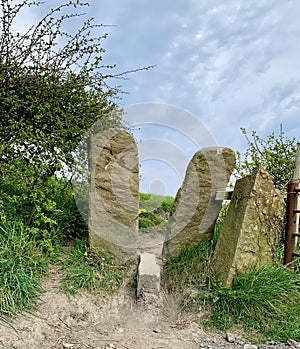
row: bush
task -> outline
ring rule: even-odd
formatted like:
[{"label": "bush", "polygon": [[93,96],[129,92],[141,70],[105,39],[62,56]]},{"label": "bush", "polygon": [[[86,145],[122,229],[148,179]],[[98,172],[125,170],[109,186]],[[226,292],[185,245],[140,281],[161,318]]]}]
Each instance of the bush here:
[{"label": "bush", "polygon": [[270,174],[274,182],[275,187],[281,190],[285,190],[287,184],[293,177],[295,155],[296,153],[296,142],[295,138],[291,139],[286,138],[281,125],[279,136],[273,132],[264,139],[259,136],[256,131],[252,131],[250,138],[248,135],[246,129],[242,128],[242,132],[245,136],[247,141],[248,147],[243,156],[238,152],[238,159],[235,170],[235,175],[238,179],[251,173],[255,167],[262,165]]},{"label": "bush", "polygon": [[159,207],[161,210],[167,213],[170,213],[174,200],[174,198],[173,197],[169,197],[167,196],[163,201]]},{"label": "bush", "polygon": [[148,193],[139,193],[139,200],[143,202],[144,201],[146,201],[150,199],[152,194]]},{"label": "bush", "polygon": [[[173,204],[174,198],[169,196],[162,196],[153,194],[145,193],[140,193],[139,195],[140,203],[140,207],[141,209],[145,209],[148,211],[153,211],[158,209],[162,209],[163,211],[168,212],[172,204]],[[163,206],[164,208],[161,207]]]},{"label": "bush", "polygon": [[164,220],[162,219],[153,212],[149,212],[145,211],[147,212],[141,212],[139,215],[139,228],[141,229],[146,228],[150,228],[160,224],[164,223]]},{"label": "bush", "polygon": [[43,233],[51,231],[57,235],[73,237],[85,235],[87,231],[87,225],[83,220],[77,208],[72,187],[69,181],[51,176],[40,189],[33,192],[29,189],[22,189],[16,181],[9,180],[3,181],[0,185],[0,190],[1,198],[0,202],[1,214],[0,218],[2,222],[19,220],[28,227],[32,228],[37,238],[43,239]]}]

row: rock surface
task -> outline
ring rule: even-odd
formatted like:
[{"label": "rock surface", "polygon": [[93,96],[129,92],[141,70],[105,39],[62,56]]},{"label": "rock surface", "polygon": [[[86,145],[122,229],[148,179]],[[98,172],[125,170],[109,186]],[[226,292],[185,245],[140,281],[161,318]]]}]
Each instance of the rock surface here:
[{"label": "rock surface", "polygon": [[147,253],[142,253],[140,256],[140,262],[138,267],[137,286],[137,298],[148,304],[156,300],[155,304],[159,301],[160,283],[160,267],[156,262],[156,258],[155,254]]},{"label": "rock surface", "polygon": [[212,147],[208,147],[197,152],[189,163],[184,181],[176,196],[168,223],[167,233],[163,248],[163,257],[165,258],[179,254],[183,249],[192,247],[203,241],[208,240],[212,237],[214,229],[215,222],[222,206],[222,200],[216,200],[216,193],[219,191],[225,191],[227,185],[235,163],[235,154],[230,148]]},{"label": "rock surface", "polygon": [[284,202],[280,194],[275,188],[271,178],[265,169],[258,167],[252,174],[237,181],[234,190],[225,220],[222,226],[221,232],[216,246],[213,258],[213,267],[216,274],[222,283],[226,285],[231,285],[237,269],[245,273],[255,266],[271,263],[276,252],[282,228],[284,209]]},{"label": "rock surface", "polygon": [[89,234],[91,247],[112,255],[121,261],[124,261],[136,258],[137,253],[136,248],[137,244],[138,226],[139,190],[138,165],[138,157],[137,146],[133,137],[127,132],[123,130],[110,129],[90,137],[90,172],[89,213]]}]

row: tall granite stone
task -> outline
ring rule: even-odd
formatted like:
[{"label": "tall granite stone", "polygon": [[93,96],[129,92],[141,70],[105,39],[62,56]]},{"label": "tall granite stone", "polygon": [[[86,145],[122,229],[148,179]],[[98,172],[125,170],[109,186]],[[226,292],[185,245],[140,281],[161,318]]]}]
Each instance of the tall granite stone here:
[{"label": "tall granite stone", "polygon": [[123,130],[110,129],[92,136],[91,135],[89,152],[90,170],[89,213],[89,232],[90,246],[95,249],[114,256],[121,261],[127,261],[135,258],[137,254],[138,217],[139,201],[139,190],[138,155],[136,142],[132,136],[127,132]]},{"label": "tall granite stone", "polygon": [[225,220],[223,224],[213,257],[213,268],[217,276],[222,283],[227,286],[231,285],[237,270],[243,272],[248,272],[251,268],[261,266],[265,264],[271,263],[276,252],[282,228],[285,204],[281,194],[275,188],[272,180],[270,176],[264,168],[258,166],[253,173],[237,181],[234,190]]},{"label": "tall granite stone", "polygon": [[216,196],[217,192],[221,191],[225,192],[230,176],[234,168],[235,160],[235,152],[228,148],[214,147],[207,147],[199,151],[194,155],[187,168],[186,175],[182,185],[177,194],[172,208],[167,228],[167,233],[163,248],[162,257],[167,258],[176,255],[186,248],[190,248],[203,241],[209,240],[213,234],[215,222],[222,206],[222,200],[216,200]]}]

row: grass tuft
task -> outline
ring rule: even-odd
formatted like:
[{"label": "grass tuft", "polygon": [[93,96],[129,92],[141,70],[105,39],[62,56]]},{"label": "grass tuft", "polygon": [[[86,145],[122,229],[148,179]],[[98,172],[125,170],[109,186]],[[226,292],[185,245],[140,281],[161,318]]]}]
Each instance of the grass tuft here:
[{"label": "grass tuft", "polygon": [[41,284],[41,277],[46,272],[49,259],[43,256],[35,241],[32,240],[25,227],[22,223],[15,222],[13,223],[1,223],[0,226],[0,313],[0,320],[3,323],[10,323],[10,319],[18,313],[27,310],[35,305],[38,298],[43,291]]},{"label": "grass tuft", "polygon": [[101,252],[97,252],[87,247],[86,240],[82,240],[76,239],[76,245],[65,260],[62,261],[64,274],[60,284],[61,290],[68,294],[74,295],[85,289],[91,291],[101,290],[106,294],[110,294],[117,290],[122,283],[127,274],[128,266],[127,264],[116,264],[113,259],[105,256]]},{"label": "grass tuft", "polygon": [[[243,329],[251,341],[278,341],[285,342],[290,338],[300,342],[300,274],[292,272],[283,266],[268,265],[254,269],[246,274],[238,273],[231,287],[226,287],[216,280],[211,267],[212,256],[224,216],[220,215],[221,220],[217,223],[214,236],[211,241],[201,243],[193,248],[183,251],[180,255],[168,259],[164,265],[163,283],[166,290],[173,293],[180,302],[181,310],[186,311],[201,312],[204,317],[203,323],[207,327],[225,330],[232,328]],[[255,333],[254,338],[250,335]]]},{"label": "grass tuft", "polygon": [[284,267],[280,266],[265,265],[246,274],[238,274],[231,287],[226,287],[219,285],[214,285],[210,317],[206,323],[221,330],[226,330],[233,326],[241,326],[248,332],[255,331],[261,334],[260,340],[265,341],[271,340],[280,341],[285,341],[292,337],[295,341],[300,341],[300,276]]}]

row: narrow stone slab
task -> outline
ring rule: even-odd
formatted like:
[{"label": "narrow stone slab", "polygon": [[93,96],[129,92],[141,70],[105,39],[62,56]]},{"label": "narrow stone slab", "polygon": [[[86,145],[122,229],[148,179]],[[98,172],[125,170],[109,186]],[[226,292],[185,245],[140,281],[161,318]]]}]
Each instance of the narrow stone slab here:
[{"label": "narrow stone slab", "polygon": [[140,262],[138,268],[137,298],[144,297],[147,295],[151,295],[158,296],[160,291],[160,267],[156,262],[156,258],[155,254],[145,253],[140,254]]},{"label": "narrow stone slab", "polygon": [[121,130],[111,129],[92,136],[91,135],[89,156],[90,164],[89,218],[89,232],[90,246],[95,249],[114,256],[121,261],[125,261],[136,258],[137,254],[138,219],[139,199],[138,156],[136,141],[128,132]]},{"label": "narrow stone slab", "polygon": [[234,168],[235,160],[235,152],[228,148],[216,147],[208,147],[197,152],[189,163],[184,181],[176,196],[170,216],[167,228],[167,233],[163,248],[163,258],[165,258],[179,254],[183,249],[193,247],[199,243],[210,239],[213,234],[215,222],[222,206],[222,200],[220,200],[218,193],[225,192],[230,176]]},{"label": "narrow stone slab", "polygon": [[271,263],[277,250],[278,244],[282,229],[284,210],[284,201],[279,191],[276,190],[270,176],[264,168],[258,167],[252,174],[237,181],[234,190],[225,220],[223,224],[213,257],[213,268],[218,278],[227,286],[231,285],[237,270],[243,272],[247,272],[253,267]]}]

